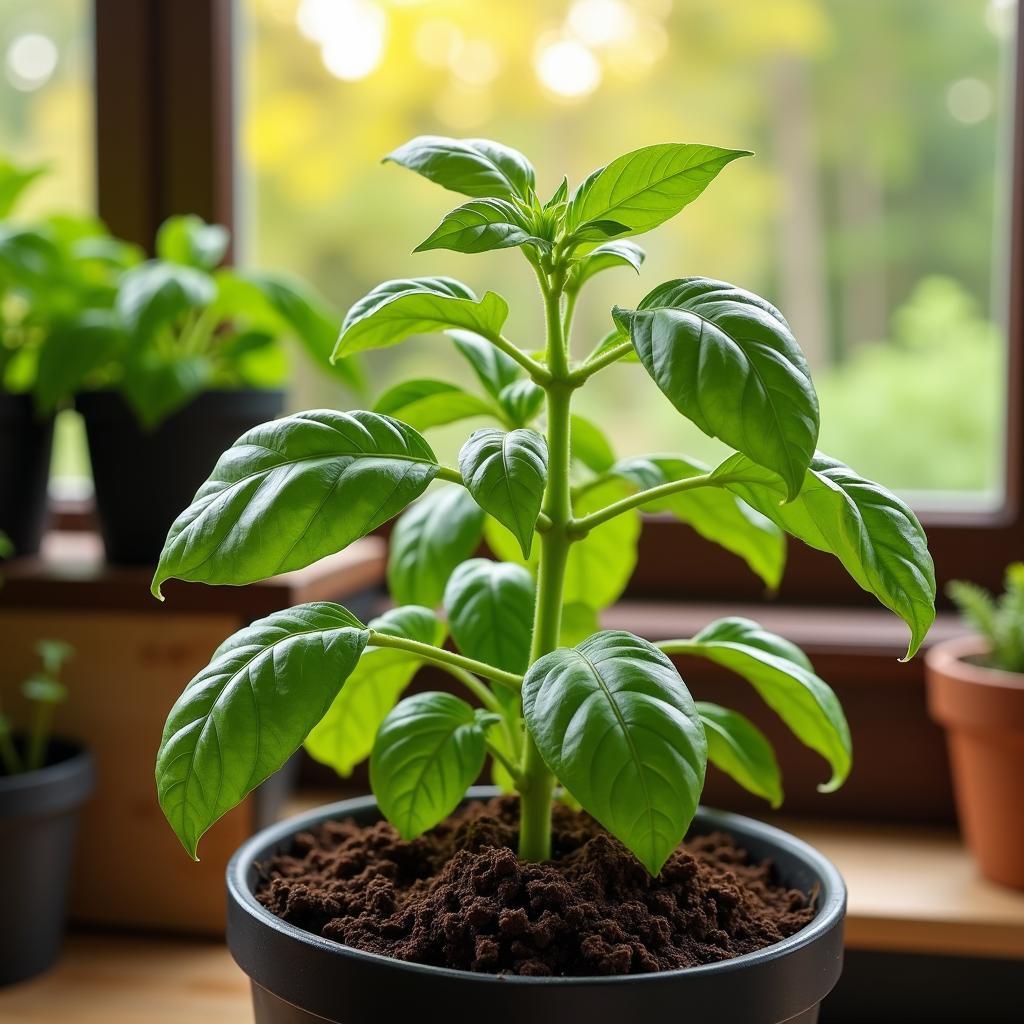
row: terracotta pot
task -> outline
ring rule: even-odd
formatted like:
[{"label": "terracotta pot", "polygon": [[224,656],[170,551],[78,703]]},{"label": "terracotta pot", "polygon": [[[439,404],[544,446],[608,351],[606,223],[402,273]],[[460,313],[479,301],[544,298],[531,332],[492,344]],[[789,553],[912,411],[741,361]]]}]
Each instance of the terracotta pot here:
[{"label": "terracotta pot", "polygon": [[954,638],[934,646],[925,654],[929,709],[933,718],[945,727],[961,828],[967,843],[987,879],[1024,890],[1024,675],[985,667],[980,661],[988,651],[985,641],[978,635]]}]

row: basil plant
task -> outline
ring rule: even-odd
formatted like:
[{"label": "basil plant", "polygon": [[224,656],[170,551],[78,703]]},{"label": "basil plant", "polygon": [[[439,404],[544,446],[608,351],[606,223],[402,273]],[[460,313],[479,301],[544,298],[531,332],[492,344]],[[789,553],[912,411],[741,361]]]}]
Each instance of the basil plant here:
[{"label": "basil plant", "polygon": [[[700,277],[677,278],[654,287],[635,309],[613,307],[610,332],[582,357],[570,339],[577,299],[594,278],[620,266],[640,270],[644,252],[632,240],[682,211],[742,152],[701,145],[663,144],[634,151],[595,171],[571,193],[566,180],[543,202],[527,157],[494,141],[420,137],[387,158],[467,198],[417,248],[471,252],[517,248],[537,275],[546,321],[546,347],[539,353],[506,335],[507,301],[443,276],[395,280],[377,286],[349,310],[334,352],[339,359],[430,333],[459,350],[480,382],[476,394],[438,380],[410,380],[387,392],[373,411],[310,411],[256,427],[235,442],[170,530],[153,583],[155,595],[169,578],[235,586],[306,566],[399,516],[391,535],[388,580],[395,607],[365,624],[336,603],[315,602],[270,615],[227,639],[171,709],[155,771],[162,810],[190,855],[206,829],[285,762],[300,745],[344,775],[366,757],[379,808],[404,838],[415,837],[451,814],[490,756],[496,782],[521,796],[520,856],[535,861],[551,855],[551,800],[564,796],[587,810],[656,874],[685,834],[697,807],[709,761],[773,805],[782,801],[779,767],[766,737],[747,718],[714,703],[696,702],[669,656],[685,652],[742,675],[798,738],[828,762],[827,791],[840,787],[851,769],[851,736],[838,699],[797,647],[744,618],[722,618],[690,637],[656,644],[629,632],[599,629],[599,611],[619,598],[631,573],[643,511],[669,513],[744,560],[772,588],[781,579],[787,534],[838,558],[857,583],[908,623],[912,656],[934,618],[935,577],[921,525],[902,500],[816,449],[820,411],[805,359],[784,317],[770,302],[732,284]],[[607,436],[571,410],[576,391],[625,360],[638,360],[677,413],[735,450],[712,468],[679,453],[616,459]],[[440,463],[422,432],[436,425],[484,414],[496,423],[469,436],[454,467]],[[402,693],[424,663],[443,669],[464,692]],[[474,557],[484,540],[497,558]]]}]

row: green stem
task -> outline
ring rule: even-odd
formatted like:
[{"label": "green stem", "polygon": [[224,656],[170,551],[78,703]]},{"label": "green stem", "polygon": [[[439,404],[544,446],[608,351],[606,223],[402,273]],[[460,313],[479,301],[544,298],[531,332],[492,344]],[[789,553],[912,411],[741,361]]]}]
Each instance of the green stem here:
[{"label": "green stem", "polygon": [[716,486],[711,481],[712,474],[706,473],[680,480],[673,481],[640,491],[572,522],[570,528],[570,534],[574,539],[583,536],[590,530],[625,512],[673,494],[705,486]]},{"label": "green stem", "polygon": [[446,667],[451,666],[482,677],[490,679],[517,691],[521,688],[522,677],[450,651],[417,641],[379,632],[370,628],[368,646],[373,646],[401,650],[436,664]]},{"label": "green stem", "polygon": [[[547,327],[547,361],[553,380],[546,386],[548,461],[548,478],[543,508],[552,525],[541,537],[538,570],[537,600],[530,663],[559,647],[563,590],[567,558],[572,541],[567,531],[572,515],[570,484],[570,419],[572,387],[568,381],[568,355],[566,351],[561,305],[564,273],[556,270],[542,283]],[[521,797],[519,855],[523,860],[538,861],[549,859],[551,851],[551,806],[555,780],[528,731],[525,740],[522,770],[517,787]]]},{"label": "green stem", "polygon": [[492,344],[519,364],[538,385],[545,386],[551,382],[553,376],[547,367],[533,359],[514,344],[499,334],[487,335],[487,338]]},{"label": "green stem", "polygon": [[631,341],[626,341],[608,349],[599,355],[587,361],[570,375],[570,381],[576,386],[582,384],[586,379],[606,366],[615,362],[633,350]]},{"label": "green stem", "polygon": [[666,654],[684,654],[692,652],[701,648],[700,644],[688,639],[671,639],[654,644]]},{"label": "green stem", "polygon": [[454,665],[439,662],[437,666],[460,682],[479,700],[481,704],[489,710],[499,715],[504,719],[506,714],[505,709],[488,687],[468,671]]},{"label": "green stem", "polygon": [[54,707],[52,703],[39,701],[36,707],[31,726],[26,755],[26,768],[30,771],[38,770],[44,766],[48,743],[48,739]]},{"label": "green stem", "polygon": [[502,765],[511,777],[514,782],[518,784],[520,777],[520,768],[515,764],[494,744],[489,739],[486,742],[487,749],[493,758]]}]

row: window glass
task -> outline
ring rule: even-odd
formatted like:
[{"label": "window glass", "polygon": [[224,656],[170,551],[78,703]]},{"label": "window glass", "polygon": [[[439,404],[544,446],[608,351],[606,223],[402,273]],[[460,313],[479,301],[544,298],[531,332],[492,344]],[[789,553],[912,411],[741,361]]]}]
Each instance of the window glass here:
[{"label": "window glass", "polygon": [[[1004,328],[1010,109],[1016,6],[1011,0],[615,0],[243,0],[240,140],[247,260],[304,273],[343,309],[380,280],[407,275],[451,274],[479,291],[493,287],[513,303],[508,335],[528,347],[539,343],[541,327],[531,272],[514,250],[476,256],[411,252],[459,198],[378,159],[406,139],[420,133],[495,137],[528,153],[538,167],[541,192],[553,191],[564,171],[575,181],[623,151],[660,141],[695,141],[756,150],[756,158],[729,166],[694,206],[642,242],[650,253],[639,279],[626,269],[605,275],[581,302],[576,332],[579,349],[607,331],[612,300],[627,306],[664,279],[695,274],[719,277],[763,294],[783,308],[811,361],[822,404],[822,449],[903,492],[944,492],[943,500],[989,500],[1001,490],[1006,346]],[[713,461],[721,451],[658,399],[639,367],[621,367],[581,394],[582,411],[614,425],[620,454],[682,449]],[[370,355],[377,390],[409,375],[470,377],[443,339],[432,337]],[[341,404],[351,400],[311,377],[299,382],[295,403]],[[437,447],[449,455],[466,425],[442,431]]]}]

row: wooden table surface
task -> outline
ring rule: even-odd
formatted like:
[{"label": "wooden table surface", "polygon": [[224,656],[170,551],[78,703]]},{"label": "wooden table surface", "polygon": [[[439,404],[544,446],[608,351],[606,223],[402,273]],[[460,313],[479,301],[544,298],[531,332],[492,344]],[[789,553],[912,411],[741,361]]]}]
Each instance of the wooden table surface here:
[{"label": "wooden table surface", "polygon": [[[823,850],[841,869],[850,889],[847,941],[850,948],[1024,958],[1024,894],[996,887],[982,880],[956,836],[947,831],[793,822],[789,828]],[[0,992],[0,1024],[244,1024],[252,1022],[247,980],[220,943],[109,933],[71,935],[63,961],[49,975]]]}]

